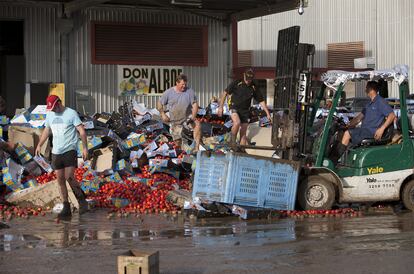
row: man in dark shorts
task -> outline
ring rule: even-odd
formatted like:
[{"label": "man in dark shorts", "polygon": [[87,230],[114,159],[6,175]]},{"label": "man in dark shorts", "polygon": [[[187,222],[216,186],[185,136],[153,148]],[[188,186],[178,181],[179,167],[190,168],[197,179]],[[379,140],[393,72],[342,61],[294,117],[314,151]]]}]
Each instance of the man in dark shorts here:
[{"label": "man in dark shorts", "polygon": [[243,75],[243,79],[234,81],[224,90],[219,103],[218,115],[222,117],[223,111],[223,107],[227,96],[231,96],[231,101],[229,107],[233,124],[231,131],[231,143],[235,144],[237,136],[240,129],[240,145],[247,145],[247,136],[246,136],[249,119],[249,111],[252,98],[259,102],[261,106],[266,113],[270,123],[271,117],[263,96],[253,81],[254,73],[252,69],[247,69]]},{"label": "man in dark shorts", "polygon": [[79,203],[79,213],[81,214],[87,211],[88,205],[86,201],[85,196],[79,185],[74,179],[74,170],[77,166],[77,157],[78,131],[81,138],[83,146],[82,156],[85,161],[88,156],[86,132],[80,119],[76,111],[62,105],[61,101],[58,96],[50,95],[47,99],[47,107],[48,113],[46,119],[45,127],[36,150],[36,155],[40,155],[40,151],[42,146],[48,137],[51,130],[53,137],[52,160],[52,166],[56,173],[61,193],[61,197],[63,201],[63,208],[57,217],[71,217],[71,212],[70,205],[68,201],[68,191],[66,185],[66,181],[69,183]]},{"label": "man in dark shorts", "polygon": [[[349,144],[357,145],[364,139],[374,138],[375,140],[379,140],[383,135],[386,128],[394,122],[395,115],[391,107],[384,98],[383,98],[378,94],[379,86],[377,82],[373,81],[368,81],[365,92],[370,99],[370,101],[358,115],[354,118],[351,121],[348,125],[348,130],[346,130],[338,147],[335,149],[330,157],[335,165],[345,151]],[[356,127],[361,121],[362,121],[361,127]]]}]

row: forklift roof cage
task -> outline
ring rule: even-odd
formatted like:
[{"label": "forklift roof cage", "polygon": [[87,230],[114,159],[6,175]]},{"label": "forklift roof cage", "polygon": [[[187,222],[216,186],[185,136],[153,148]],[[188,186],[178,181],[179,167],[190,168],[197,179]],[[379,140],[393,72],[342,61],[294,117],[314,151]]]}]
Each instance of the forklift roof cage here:
[{"label": "forklift roof cage", "polygon": [[353,72],[334,70],[328,71],[322,75],[321,79],[327,87],[332,88],[336,90],[340,84],[344,84],[348,81],[372,80],[375,81],[382,79],[389,81],[390,80],[395,80],[400,84],[407,80],[409,72],[409,69],[407,65],[397,65],[392,69],[384,70],[362,71],[357,72]]}]

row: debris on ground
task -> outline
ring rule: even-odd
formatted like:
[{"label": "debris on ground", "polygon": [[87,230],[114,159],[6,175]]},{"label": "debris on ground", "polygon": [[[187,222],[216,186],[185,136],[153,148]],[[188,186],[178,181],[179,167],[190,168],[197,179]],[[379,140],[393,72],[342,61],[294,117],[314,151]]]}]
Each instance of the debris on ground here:
[{"label": "debris on ground", "polygon": [[[244,219],[289,217],[298,218],[316,216],[354,216],[357,211],[345,209],[338,211],[315,212],[311,211],[294,211],[295,196],[296,189],[288,181],[295,181],[298,175],[298,166],[279,162],[274,159],[231,152],[230,139],[231,120],[227,109],[222,117],[217,116],[217,107],[214,103],[203,109],[199,110],[197,118],[202,124],[202,145],[197,156],[192,153],[194,146],[191,129],[183,127],[183,143],[179,147],[172,139],[168,126],[161,122],[158,111],[132,100],[122,105],[116,113],[97,113],[92,116],[80,116],[86,129],[90,159],[84,162],[81,158],[82,145],[79,139],[78,152],[78,167],[75,171],[75,179],[80,185],[86,196],[90,207],[109,209],[109,217],[114,215],[125,216],[129,214],[162,213],[176,214],[182,212],[194,218],[237,216]],[[46,116],[45,106],[36,106],[20,112],[13,118],[1,117],[3,137],[0,141],[1,170],[0,193],[0,220],[7,220],[13,217],[25,217],[42,215],[53,208],[58,210],[60,201],[56,176],[50,165],[51,140],[48,140],[42,148],[42,157],[33,155],[43,129]],[[266,127],[270,124],[263,118],[264,114],[258,107],[253,107],[251,113],[252,121],[257,121],[260,127]],[[70,201],[74,208],[79,207],[70,187],[68,187]],[[281,170],[276,175],[271,169]],[[259,186],[256,190],[253,185]]]}]

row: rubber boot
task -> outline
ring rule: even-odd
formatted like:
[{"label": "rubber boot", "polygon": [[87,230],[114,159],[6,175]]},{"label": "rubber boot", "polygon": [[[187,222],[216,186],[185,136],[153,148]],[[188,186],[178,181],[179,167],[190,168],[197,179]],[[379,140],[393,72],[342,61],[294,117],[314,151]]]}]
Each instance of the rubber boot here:
[{"label": "rubber boot", "polygon": [[71,217],[72,213],[71,215],[71,210],[69,202],[63,202],[63,207],[62,211],[58,214],[58,218],[67,218]]},{"label": "rubber boot", "polygon": [[73,186],[71,185],[72,190],[75,196],[78,201],[79,205],[79,210],[78,208],[79,214],[82,214],[88,211],[88,203],[86,200],[86,196],[82,190],[79,186]]}]

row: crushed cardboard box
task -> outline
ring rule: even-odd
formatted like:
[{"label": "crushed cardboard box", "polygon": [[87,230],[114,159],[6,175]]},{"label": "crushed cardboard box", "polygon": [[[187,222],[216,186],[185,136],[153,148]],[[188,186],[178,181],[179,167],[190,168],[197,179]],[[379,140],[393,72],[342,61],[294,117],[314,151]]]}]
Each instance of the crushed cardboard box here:
[{"label": "crushed cardboard box", "polygon": [[[46,184],[32,187],[13,193],[6,197],[7,202],[15,204],[22,207],[48,207],[53,208],[54,205],[62,202],[60,195],[60,188],[57,179]],[[68,193],[69,201],[74,208],[79,208],[78,202],[71,188],[67,182]]]},{"label": "crushed cardboard box", "polygon": [[113,170],[115,167],[117,157],[116,156],[116,149],[113,144],[112,144],[107,147],[100,149],[95,150],[93,153],[91,166],[96,172],[101,173],[107,171]]},{"label": "crushed cardboard box", "polygon": [[[39,142],[43,129],[38,129],[27,127],[22,126],[10,125],[8,131],[8,137],[10,142],[15,144],[19,142],[25,146],[31,155],[35,155],[35,150]],[[41,148],[41,153],[45,158],[49,159],[51,152],[51,148],[49,144],[49,140],[48,138]]]}]

